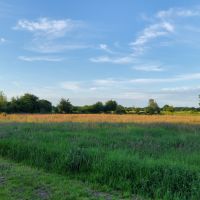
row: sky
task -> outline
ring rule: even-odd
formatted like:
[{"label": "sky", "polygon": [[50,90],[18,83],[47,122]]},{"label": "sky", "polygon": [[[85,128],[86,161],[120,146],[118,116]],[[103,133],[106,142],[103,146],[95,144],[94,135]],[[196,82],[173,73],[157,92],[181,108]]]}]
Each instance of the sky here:
[{"label": "sky", "polygon": [[196,0],[150,0],[77,0],[4,0],[0,0],[0,88],[9,98],[31,92],[41,98],[45,98],[56,104],[62,98],[69,98],[74,105],[83,105],[112,99],[125,106],[145,106],[150,98],[155,99],[161,107],[165,104],[177,106],[198,106],[200,89],[200,2]]}]

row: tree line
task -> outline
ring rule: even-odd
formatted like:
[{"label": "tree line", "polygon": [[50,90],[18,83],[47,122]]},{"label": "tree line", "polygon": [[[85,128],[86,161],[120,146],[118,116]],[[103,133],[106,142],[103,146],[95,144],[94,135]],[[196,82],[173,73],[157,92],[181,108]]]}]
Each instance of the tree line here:
[{"label": "tree line", "polygon": [[69,99],[65,99],[63,98],[59,101],[58,105],[54,106],[52,104],[50,101],[44,99],[40,99],[36,96],[32,94],[27,93],[19,97],[14,97],[9,101],[4,93],[0,91],[0,113],[57,113],[75,113],[79,114],[94,113],[109,113],[124,114],[128,113],[143,114],[159,114],[163,111],[172,113],[176,111],[190,111],[195,112],[200,111],[199,108],[178,107],[174,107],[169,105],[166,105],[160,108],[157,103],[154,99],[150,99],[147,106],[143,108],[133,107],[126,107],[119,105],[116,101],[112,100],[106,101],[108,102],[103,103],[99,101],[92,105],[78,106],[73,106]]}]

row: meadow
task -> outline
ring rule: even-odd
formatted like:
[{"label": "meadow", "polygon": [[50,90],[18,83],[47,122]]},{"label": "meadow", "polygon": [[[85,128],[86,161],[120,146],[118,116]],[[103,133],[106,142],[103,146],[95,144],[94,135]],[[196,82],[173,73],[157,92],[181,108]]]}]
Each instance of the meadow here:
[{"label": "meadow", "polygon": [[120,197],[134,199],[132,195],[142,196],[143,199],[186,200],[200,200],[200,125],[198,125],[199,116],[192,116],[188,118],[182,116],[184,123],[177,123],[181,116],[171,116],[171,123],[161,123],[165,118],[169,119],[169,116],[158,116],[100,115],[58,115],[54,118],[55,115],[10,115],[1,117],[0,130],[0,154],[3,158],[22,163],[23,165],[45,170],[50,173],[58,174],[65,177],[69,177],[74,180],[78,180],[90,185],[91,187],[96,186],[99,190],[114,191],[118,191],[121,196],[115,199],[124,199]]}]

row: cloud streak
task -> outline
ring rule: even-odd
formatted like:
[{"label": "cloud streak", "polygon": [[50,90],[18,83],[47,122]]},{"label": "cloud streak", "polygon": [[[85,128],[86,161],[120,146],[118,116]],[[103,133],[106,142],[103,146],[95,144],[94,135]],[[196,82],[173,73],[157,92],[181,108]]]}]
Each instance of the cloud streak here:
[{"label": "cloud streak", "polygon": [[[145,84],[150,85],[148,84],[168,83],[181,82],[185,81],[189,81],[200,80],[200,73],[194,73],[190,74],[185,74],[177,75],[173,77],[165,78],[145,78],[125,79],[117,79],[115,78],[99,79],[87,81],[69,81],[63,82],[59,85],[61,85],[61,88],[69,90],[85,90],[87,91],[89,89],[93,90],[104,89],[112,89],[117,87],[118,89],[121,88],[129,88],[133,86],[141,86],[141,84]],[[167,91],[169,89],[162,89],[162,91],[166,90]],[[176,89],[178,89],[177,86]]]},{"label": "cloud streak", "polygon": [[60,62],[64,60],[64,58],[56,57],[41,56],[35,56],[31,57],[25,56],[19,56],[18,59],[23,61],[30,62],[42,61],[53,62]]},{"label": "cloud streak", "polygon": [[16,26],[13,28],[17,30],[22,30],[26,31],[31,32],[37,37],[38,36],[48,37],[49,39],[53,39],[57,38],[64,37],[67,32],[71,32],[73,30],[82,26],[82,23],[81,22],[69,19],[57,20],[53,20],[46,18],[39,18],[38,20],[32,21],[26,19],[18,21]]},{"label": "cloud streak", "polygon": [[65,51],[69,51],[80,50],[90,48],[90,45],[80,44],[61,44],[48,42],[46,43],[40,43],[34,44],[30,47],[28,47],[28,49],[39,53],[57,53]]},{"label": "cloud streak", "polygon": [[133,55],[141,55],[144,51],[146,48],[146,46],[144,46],[153,40],[160,37],[166,36],[174,32],[175,26],[168,22],[163,22],[161,23],[157,23],[149,26],[144,29],[139,35],[134,42],[131,42],[130,45],[131,47],[134,51]]},{"label": "cloud streak", "polygon": [[106,56],[102,56],[88,59],[92,62],[97,63],[104,63],[119,64],[127,64],[134,63],[135,59],[134,61],[134,58],[129,55],[130,56],[122,56],[114,57]]},{"label": "cloud streak", "polygon": [[60,87],[63,89],[67,90],[76,91],[81,89],[80,84],[80,82],[74,81],[67,81],[60,83]]},{"label": "cloud streak", "polygon": [[170,18],[181,17],[193,17],[200,16],[200,8],[198,7],[192,9],[178,8],[171,8],[167,10],[163,10],[158,12],[156,16],[158,18],[163,19],[161,20],[166,20]]},{"label": "cloud streak", "polygon": [[140,66],[136,66],[131,69],[133,69],[138,71],[151,72],[160,72],[164,71],[164,67],[163,69],[160,65],[138,65]]},{"label": "cloud streak", "polygon": [[107,44],[100,44],[99,47],[100,49],[110,54],[114,54],[115,52],[110,49]]}]

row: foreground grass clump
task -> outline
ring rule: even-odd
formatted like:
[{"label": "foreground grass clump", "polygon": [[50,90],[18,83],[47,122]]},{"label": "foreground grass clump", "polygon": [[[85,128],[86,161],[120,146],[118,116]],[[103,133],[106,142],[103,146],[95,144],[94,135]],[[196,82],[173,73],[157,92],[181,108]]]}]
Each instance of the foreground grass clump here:
[{"label": "foreground grass clump", "polygon": [[111,200],[120,199],[125,199],[120,196],[103,192],[99,192],[90,188],[86,185],[78,181],[69,179],[69,177],[63,176],[57,174],[47,173],[42,170],[35,169],[3,159],[0,156],[0,200],[16,200],[23,199],[46,200],[94,200],[105,199],[105,197],[109,197]]},{"label": "foreground grass clump", "polygon": [[196,200],[200,199],[200,126],[196,125],[187,125],[153,124],[147,125],[119,124],[97,123],[72,123],[38,124],[23,124],[15,123],[11,124],[7,123],[0,126],[0,154],[13,160],[54,172],[62,174],[66,174],[88,182],[107,186],[114,189],[126,192],[145,196],[146,198],[157,199]]}]

